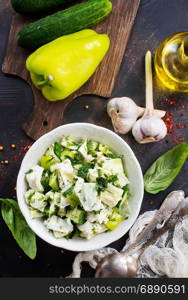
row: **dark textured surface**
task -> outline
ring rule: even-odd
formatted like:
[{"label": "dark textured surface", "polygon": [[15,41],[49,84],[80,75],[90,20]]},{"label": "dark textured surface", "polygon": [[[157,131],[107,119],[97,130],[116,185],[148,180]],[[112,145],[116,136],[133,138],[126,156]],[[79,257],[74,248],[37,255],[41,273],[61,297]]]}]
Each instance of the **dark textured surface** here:
[{"label": "dark textured surface", "polygon": [[[150,49],[154,51],[160,42],[168,36],[176,32],[188,30],[188,4],[187,0],[143,0],[139,11],[134,29],[130,39],[128,47],[117,83],[114,92],[114,96],[131,96],[139,105],[144,105],[144,57],[146,50]],[[4,146],[5,150],[0,153],[0,160],[8,159],[10,163],[5,166],[0,165],[0,195],[4,197],[15,197],[15,188],[17,174],[24,152],[23,147],[32,143],[25,135],[21,129],[22,123],[26,121],[33,108],[33,99],[31,90],[23,81],[13,77],[5,76],[0,72],[0,145]],[[37,238],[38,248],[38,252],[36,260],[32,261],[26,258],[14,241],[0,217],[0,276],[4,277],[16,276],[20,277],[37,276],[67,276],[71,271],[71,265],[74,259],[75,253],[66,251],[62,254],[60,249],[51,246]],[[74,122],[90,122],[104,126],[108,123],[108,128],[112,128],[106,113],[106,100],[95,97],[84,96],[71,103],[65,113],[65,123]],[[175,135],[170,135],[163,142],[142,146],[135,142],[130,134],[124,137],[126,141],[130,144],[142,166],[144,172],[152,161],[168,149],[176,144],[170,139]],[[178,105],[170,105],[164,102],[165,93],[160,92],[155,86],[155,101],[157,106],[173,113],[177,124],[188,123],[188,96],[181,94],[169,95],[177,101]],[[187,182],[188,174],[188,164],[187,162],[181,173],[167,191],[154,196],[146,194],[143,202],[142,211],[158,208],[163,199],[170,191],[182,188],[188,196],[188,186]],[[0,16],[0,57],[1,63],[4,56],[10,23],[10,16],[7,9]],[[184,137],[188,142],[188,129],[175,131],[178,137]],[[125,237],[113,244],[117,249],[121,249],[125,239]],[[90,276],[93,274],[88,268],[84,276]],[[12,150],[9,146],[13,143],[17,145],[16,149]],[[187,108],[182,110],[179,105],[184,103]],[[84,110],[85,104],[90,105],[89,110]]]}]

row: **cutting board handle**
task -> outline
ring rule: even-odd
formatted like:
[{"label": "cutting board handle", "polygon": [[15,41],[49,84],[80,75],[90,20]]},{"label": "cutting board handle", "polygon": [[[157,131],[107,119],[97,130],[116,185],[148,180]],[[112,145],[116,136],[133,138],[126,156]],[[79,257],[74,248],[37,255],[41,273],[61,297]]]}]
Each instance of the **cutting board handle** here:
[{"label": "cutting board handle", "polygon": [[34,97],[34,108],[32,112],[27,121],[23,124],[23,128],[28,136],[35,140],[36,140],[41,136],[46,133],[57,127],[63,123],[63,118],[65,110],[68,105],[73,99],[74,98],[68,98],[64,100],[56,102],[52,102],[45,100],[40,91],[33,86],[31,84]]}]

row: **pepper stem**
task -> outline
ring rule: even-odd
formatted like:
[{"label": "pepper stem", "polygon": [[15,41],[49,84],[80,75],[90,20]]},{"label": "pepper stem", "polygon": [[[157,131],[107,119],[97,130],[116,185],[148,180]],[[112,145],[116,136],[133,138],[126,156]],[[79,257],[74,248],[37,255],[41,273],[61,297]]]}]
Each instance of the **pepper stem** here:
[{"label": "pepper stem", "polygon": [[53,80],[55,78],[51,75],[49,75],[45,78],[44,76],[40,76],[40,80],[37,81],[37,86],[40,86],[38,87],[43,86],[49,84],[49,82]]},{"label": "pepper stem", "polygon": [[147,113],[152,114],[154,109],[153,100],[153,86],[152,69],[152,60],[151,51],[147,51],[145,58],[145,67],[146,85],[146,109]]}]

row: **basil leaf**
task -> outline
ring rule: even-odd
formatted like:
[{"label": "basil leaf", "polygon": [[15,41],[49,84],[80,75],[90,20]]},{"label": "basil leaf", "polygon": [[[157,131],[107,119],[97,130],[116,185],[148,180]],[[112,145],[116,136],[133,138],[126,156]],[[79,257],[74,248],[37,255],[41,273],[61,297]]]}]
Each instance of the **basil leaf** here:
[{"label": "basil leaf", "polygon": [[144,181],[145,189],[148,193],[155,194],[159,193],[159,192],[167,189],[174,180],[181,170],[188,156],[188,144],[186,143],[181,143],[170,150],[157,159],[151,166],[147,171],[144,176]]},{"label": "basil leaf", "polygon": [[20,211],[18,204],[15,200],[9,199],[4,199],[0,198],[0,201],[2,201],[1,208],[1,212],[3,219],[11,232],[14,238],[20,247],[29,258],[34,259],[36,256],[37,249],[36,246],[36,237],[32,230],[29,227]]}]

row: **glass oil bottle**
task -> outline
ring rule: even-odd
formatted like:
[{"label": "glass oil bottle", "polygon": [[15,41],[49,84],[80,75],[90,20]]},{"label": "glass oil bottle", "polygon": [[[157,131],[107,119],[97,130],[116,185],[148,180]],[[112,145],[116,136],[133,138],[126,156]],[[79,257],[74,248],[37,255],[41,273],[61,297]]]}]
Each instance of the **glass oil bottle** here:
[{"label": "glass oil bottle", "polygon": [[154,63],[157,76],[158,80],[162,86],[176,92],[188,92],[188,32],[182,32],[171,36],[161,43],[155,54],[155,58]]}]

